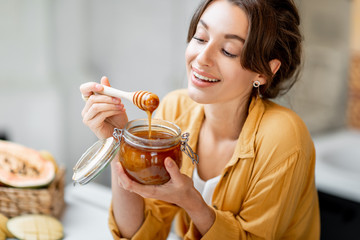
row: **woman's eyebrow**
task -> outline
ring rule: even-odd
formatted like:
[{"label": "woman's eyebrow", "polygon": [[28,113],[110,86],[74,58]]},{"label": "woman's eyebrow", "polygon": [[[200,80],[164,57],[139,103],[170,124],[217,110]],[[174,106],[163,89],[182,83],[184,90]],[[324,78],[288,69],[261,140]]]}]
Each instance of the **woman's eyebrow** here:
[{"label": "woman's eyebrow", "polygon": [[234,39],[238,40],[244,44],[245,43],[245,39],[237,35],[233,34],[226,34],[225,37],[225,39]]},{"label": "woman's eyebrow", "polygon": [[204,21],[200,19],[199,22],[200,23],[204,26],[204,28],[208,30],[208,26]]},{"label": "woman's eyebrow", "polygon": [[[225,34],[225,39],[234,39],[238,40],[244,44],[245,43],[245,39],[235,34]],[[208,26],[204,21],[200,19],[199,22],[200,23],[203,25],[206,30],[208,30]]]}]

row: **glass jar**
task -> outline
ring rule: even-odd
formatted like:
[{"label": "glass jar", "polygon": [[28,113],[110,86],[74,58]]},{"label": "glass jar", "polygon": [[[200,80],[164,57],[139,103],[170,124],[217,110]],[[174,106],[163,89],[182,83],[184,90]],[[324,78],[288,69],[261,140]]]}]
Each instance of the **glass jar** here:
[{"label": "glass jar", "polygon": [[169,181],[170,177],[164,166],[164,161],[166,157],[171,157],[180,169],[182,162],[182,152],[189,156],[194,163],[198,163],[198,157],[189,146],[187,143],[189,136],[188,132],[181,134],[181,129],[175,124],[168,121],[157,119],[152,119],[151,124],[151,136],[149,133],[149,124],[147,119],[139,119],[128,122],[123,129],[114,128],[113,136],[107,139],[100,140],[87,150],[80,159],[74,168],[74,172],[73,177],[74,183],[86,184],[98,175],[115,156],[119,151],[119,160],[123,167],[126,174],[133,180],[142,184],[160,185]]}]

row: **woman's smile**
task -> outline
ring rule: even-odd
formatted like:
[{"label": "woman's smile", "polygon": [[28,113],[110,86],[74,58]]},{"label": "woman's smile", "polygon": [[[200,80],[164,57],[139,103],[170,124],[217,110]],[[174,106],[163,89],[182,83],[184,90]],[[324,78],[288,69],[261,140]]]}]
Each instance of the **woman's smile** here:
[{"label": "woman's smile", "polygon": [[205,72],[199,70],[193,67],[191,69],[192,74],[191,77],[191,81],[194,86],[201,87],[209,87],[221,81],[212,75]]},{"label": "woman's smile", "polygon": [[193,72],[193,73],[196,79],[197,78],[199,80],[203,81],[212,82],[216,82],[220,81],[220,80],[212,78],[209,78],[198,73],[194,71]]}]

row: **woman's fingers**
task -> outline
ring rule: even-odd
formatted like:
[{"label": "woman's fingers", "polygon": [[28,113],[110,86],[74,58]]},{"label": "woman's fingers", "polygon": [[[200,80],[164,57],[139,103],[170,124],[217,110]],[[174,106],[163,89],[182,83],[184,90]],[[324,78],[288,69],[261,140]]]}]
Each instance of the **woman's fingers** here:
[{"label": "woman's fingers", "polygon": [[90,97],[82,111],[82,116],[84,124],[91,126],[96,126],[100,124],[104,121],[109,117],[125,112],[124,106],[121,102],[121,100],[117,98],[110,97],[102,95],[95,95]]},{"label": "woman's fingers", "polygon": [[83,97],[87,98],[91,96],[95,92],[99,92],[103,90],[103,86],[101,84],[94,82],[86,82],[88,83],[81,84],[80,87],[80,91]]},{"label": "woman's fingers", "polygon": [[164,161],[165,166],[167,171],[169,174],[171,178],[174,182],[179,182],[181,180],[182,176],[181,172],[174,160],[169,157],[167,157]]},{"label": "woman's fingers", "polygon": [[94,110],[94,106],[95,106],[95,110],[98,106],[93,104],[100,103],[105,103],[117,105],[115,109],[123,108],[123,106],[120,98],[117,98],[99,94],[94,95],[94,93],[99,92],[104,90],[103,85],[110,86],[109,79],[105,76],[101,78],[101,84],[100,84],[93,82],[89,82],[85,83],[80,86],[80,90],[82,94],[83,99],[86,99],[86,103],[82,111],[82,116],[84,117],[87,112],[91,110],[90,109]]},{"label": "woman's fingers", "polygon": [[[124,106],[121,101],[121,99],[107,96],[103,95],[93,95],[91,96],[90,96],[85,105],[82,111],[82,116],[84,117],[85,114],[90,111],[91,107],[92,109],[92,110],[96,110],[97,106],[97,104],[109,104],[109,110],[110,109],[116,109],[120,107],[118,106]],[[110,106],[111,105],[115,105],[116,107],[114,108],[114,106]],[[94,108],[95,105],[95,109]]]},{"label": "woman's fingers", "polygon": [[106,111],[99,113],[94,116],[88,119],[86,115],[83,119],[83,123],[92,129],[95,130],[103,125],[104,121],[108,118],[116,115],[121,113],[123,111],[121,110],[109,110],[111,111]]},{"label": "woman's fingers", "polygon": [[83,123],[89,127],[99,138],[105,138],[111,135],[114,127],[122,128],[128,120],[124,106],[120,98],[113,97],[104,95],[100,93],[104,90],[104,85],[111,86],[107,77],[101,77],[101,84],[93,82],[84,83],[80,86],[80,90],[83,97],[86,101],[85,105],[81,113],[83,119]]},{"label": "woman's fingers", "polygon": [[94,82],[88,82],[80,85],[80,91],[82,95],[83,98],[87,99],[92,95],[97,92],[103,91],[103,87],[102,85],[110,86],[110,84],[108,78],[105,76],[103,76],[100,81],[101,83],[101,84]]},{"label": "woman's fingers", "polygon": [[105,76],[104,75],[101,79],[101,81],[100,81],[102,85],[109,86],[110,88],[110,84],[108,78]]},{"label": "woman's fingers", "polygon": [[169,173],[171,177],[170,181],[162,185],[146,185],[140,184],[130,179],[126,174],[120,163],[116,163],[116,168],[118,176],[118,182],[119,186],[128,191],[136,193],[141,196],[145,198],[153,198],[170,202],[175,203],[179,202],[178,199],[177,193],[186,190],[189,186],[186,185],[190,183],[190,188],[192,185],[192,181],[187,181],[186,177],[181,174],[179,169],[175,162],[170,158],[166,158],[165,163],[166,168]]},{"label": "woman's fingers", "polygon": [[118,175],[118,185],[124,189],[128,191],[133,192],[134,185],[139,183],[133,182],[126,174],[120,162],[117,162],[115,166],[116,166],[116,171]]},{"label": "woman's fingers", "polygon": [[[115,166],[116,172],[118,176],[118,185],[124,189],[131,192],[135,192],[137,193],[136,189],[138,189],[138,186],[144,186],[146,185],[142,185],[130,179],[126,174],[120,162],[116,162]],[[139,195],[141,195],[140,193]]]},{"label": "woman's fingers", "polygon": [[87,109],[84,108],[83,113],[83,118],[91,119],[92,118],[99,113],[107,111],[120,111],[124,109],[124,105],[123,104],[119,102],[115,103],[106,103],[101,102],[101,103],[92,104],[92,105],[87,107]]}]

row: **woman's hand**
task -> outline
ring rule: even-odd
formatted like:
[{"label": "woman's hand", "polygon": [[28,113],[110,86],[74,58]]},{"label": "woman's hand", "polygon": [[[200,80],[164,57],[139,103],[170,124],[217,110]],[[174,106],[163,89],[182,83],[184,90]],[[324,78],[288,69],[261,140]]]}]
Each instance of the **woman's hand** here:
[{"label": "woman's hand", "polygon": [[119,186],[123,188],[128,191],[136,193],[141,196],[145,198],[152,198],[165,201],[183,207],[185,202],[192,191],[195,190],[192,179],[185,175],[181,173],[175,162],[171,158],[167,157],[165,160],[165,166],[171,178],[168,182],[162,185],[143,185],[136,182],[132,180],[125,174],[124,170],[119,162],[116,163],[116,170],[119,178],[118,181]]},{"label": "woman's hand", "polygon": [[182,208],[186,211],[201,234],[203,235],[208,231],[215,221],[215,213],[213,209],[206,204],[201,195],[195,188],[191,178],[181,173],[175,162],[170,157],[166,157],[164,164],[171,178],[168,182],[162,185],[143,185],[131,180],[127,175],[119,162],[115,163],[116,172],[118,176],[118,185],[122,188],[130,192],[136,193],[144,198],[151,198],[160,200],[175,204]]},{"label": "woman's hand", "polygon": [[89,127],[95,134],[99,139],[103,139],[112,136],[114,128],[118,128],[122,129],[127,122],[128,122],[128,118],[123,103],[122,105],[121,99],[99,94],[99,95],[94,94],[94,93],[103,91],[103,85],[110,86],[109,82],[107,77],[102,77],[101,84],[96,83],[92,82],[85,83],[80,86],[80,90],[82,94],[87,100],[85,106],[82,111],[83,123]]}]

